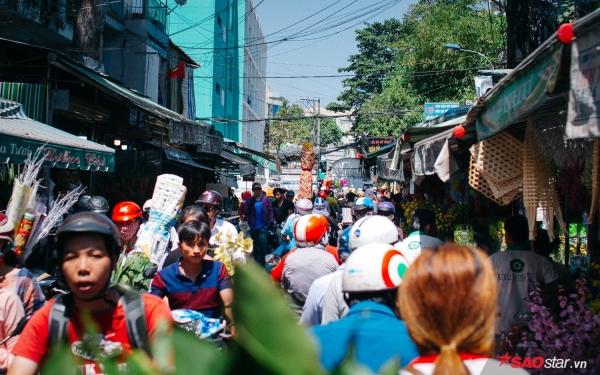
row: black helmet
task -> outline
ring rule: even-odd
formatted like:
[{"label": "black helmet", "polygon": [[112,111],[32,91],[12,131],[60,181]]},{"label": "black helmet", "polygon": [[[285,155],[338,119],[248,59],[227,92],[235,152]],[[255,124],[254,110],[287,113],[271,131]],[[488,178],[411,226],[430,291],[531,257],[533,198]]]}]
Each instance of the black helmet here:
[{"label": "black helmet", "polygon": [[58,229],[56,234],[58,249],[61,254],[64,244],[69,234],[88,233],[93,233],[101,235],[106,238],[109,252],[113,255],[118,255],[121,244],[121,240],[118,228],[107,216],[94,212],[80,212],[67,217]]},{"label": "black helmet", "polygon": [[207,204],[215,206],[221,207],[223,203],[223,199],[220,193],[217,192],[213,190],[208,190],[203,193],[195,203],[196,204],[202,205]]},{"label": "black helmet", "polygon": [[86,194],[81,196],[77,204],[78,206],[79,211],[89,211],[89,202],[91,198],[91,196]]},{"label": "black helmet", "polygon": [[105,214],[109,211],[109,206],[108,202],[104,197],[100,196],[93,196],[87,201],[88,211],[91,211],[96,213]]}]

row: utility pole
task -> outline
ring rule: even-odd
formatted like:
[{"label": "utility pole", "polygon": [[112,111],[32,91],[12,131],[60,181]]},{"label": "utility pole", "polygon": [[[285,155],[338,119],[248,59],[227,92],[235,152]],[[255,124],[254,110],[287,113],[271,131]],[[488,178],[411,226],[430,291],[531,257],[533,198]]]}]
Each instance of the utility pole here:
[{"label": "utility pole", "polygon": [[316,178],[317,182],[317,189],[319,188],[320,184],[319,185],[320,179],[320,171],[321,155],[320,128],[320,98],[318,98],[317,101],[317,108],[316,127],[316,131],[317,143],[316,141],[317,149],[317,174]]}]

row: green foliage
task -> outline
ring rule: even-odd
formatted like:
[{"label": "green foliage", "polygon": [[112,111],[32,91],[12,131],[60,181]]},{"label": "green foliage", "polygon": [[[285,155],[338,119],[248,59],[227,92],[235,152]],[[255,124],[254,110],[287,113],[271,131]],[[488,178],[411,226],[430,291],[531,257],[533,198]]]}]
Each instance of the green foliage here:
[{"label": "green foliage", "polygon": [[[443,101],[462,102],[475,99],[473,78],[477,70],[489,68],[487,60],[476,54],[463,52],[454,52],[445,48],[443,44],[452,43],[459,44],[462,48],[481,52],[499,66],[498,57],[504,46],[504,37],[502,33],[501,17],[491,16],[479,5],[480,1],[471,0],[439,1],[421,1],[411,6],[398,28],[397,39],[393,40],[390,48],[395,54],[393,67],[386,66],[390,73],[386,76],[379,92],[375,92],[357,108],[358,120],[354,130],[357,135],[387,136],[400,134],[407,128],[422,120],[423,103],[427,101]],[[365,59],[370,57],[365,54]]]},{"label": "green foliage", "polygon": [[134,252],[126,256],[122,255],[119,259],[115,272],[113,273],[112,280],[113,283],[119,283],[130,287],[137,290],[148,290],[149,286],[150,280],[144,276],[144,272],[153,266],[153,264],[145,254],[138,252]]},{"label": "green foliage", "polygon": [[322,148],[329,145],[335,145],[339,144],[344,134],[341,130],[337,125],[335,120],[331,118],[323,118],[320,122],[320,143]]},{"label": "green foliage", "polygon": [[297,318],[293,315],[280,292],[259,267],[253,264],[248,264],[239,268],[234,277],[234,293],[236,297],[233,308],[237,329],[237,343],[259,363],[265,371],[262,373],[283,374],[321,374],[316,350],[306,330],[297,323]]},{"label": "green foliage", "polygon": [[291,105],[288,101],[284,100],[283,104],[275,119],[268,124],[267,136],[265,141],[269,149],[275,152],[279,151],[281,147],[287,143],[296,144],[300,144],[312,140],[312,119],[298,119],[305,116],[301,107],[296,104]]},{"label": "green foliage", "polygon": [[353,72],[356,76],[343,81],[346,88],[337,99],[343,102],[334,108],[341,110],[346,110],[350,108],[358,108],[374,94],[381,92],[384,80],[392,69],[397,52],[395,48],[395,43],[400,40],[404,32],[404,25],[399,19],[390,19],[383,22],[376,22],[356,32],[357,47],[359,52],[349,57],[349,66],[337,70],[341,72]]},{"label": "green foliage", "polygon": [[[275,152],[279,151],[282,146],[288,143],[300,145],[306,142],[313,141],[314,123],[314,119],[307,116],[299,105],[295,104],[290,105],[285,99],[283,104],[275,119],[268,126],[266,139],[267,147],[271,150]],[[335,120],[330,118],[323,118],[320,123],[321,129],[321,134],[320,139],[321,145],[334,145],[339,143],[343,133],[336,124]]]}]

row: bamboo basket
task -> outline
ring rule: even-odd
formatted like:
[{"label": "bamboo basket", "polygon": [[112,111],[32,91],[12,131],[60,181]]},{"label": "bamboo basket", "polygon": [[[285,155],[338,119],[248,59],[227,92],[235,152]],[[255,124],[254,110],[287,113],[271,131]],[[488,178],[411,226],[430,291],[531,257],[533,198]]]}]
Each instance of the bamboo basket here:
[{"label": "bamboo basket", "polygon": [[547,229],[549,238],[552,242],[554,238],[554,218],[555,216],[560,226],[564,231],[565,227],[554,179],[551,174],[548,164],[542,153],[538,140],[534,122],[530,117],[527,122],[523,152],[523,198],[525,210],[529,225],[529,236],[530,240],[535,240],[536,235],[535,230],[535,225],[537,214],[537,208],[540,207],[544,212],[544,223]]}]

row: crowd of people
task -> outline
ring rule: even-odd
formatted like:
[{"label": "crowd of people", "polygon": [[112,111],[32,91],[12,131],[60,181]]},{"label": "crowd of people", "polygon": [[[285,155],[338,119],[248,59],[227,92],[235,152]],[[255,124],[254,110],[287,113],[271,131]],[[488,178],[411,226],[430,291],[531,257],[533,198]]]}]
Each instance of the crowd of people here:
[{"label": "crowd of people", "polygon": [[[493,359],[495,339],[500,332],[522,322],[529,293],[539,284],[551,287],[559,277],[551,261],[530,251],[527,220],[520,215],[505,219],[507,251],[490,255],[479,249],[440,241],[436,236],[435,214],[419,208],[410,219],[399,216],[398,203],[385,194],[319,191],[313,199],[297,198],[293,192],[277,188],[270,199],[259,182],[252,184],[252,192],[243,192],[238,209],[240,223],[237,227],[221,217],[225,199],[216,191],[206,191],[191,205],[183,208],[170,235],[170,242],[158,265],[147,260],[138,268],[134,267],[143,253],[135,246],[137,235],[147,222],[151,203],[119,202],[109,211],[109,203],[101,197],[82,198],[76,213],[66,216],[55,234],[52,251],[57,261],[56,274],[65,291],[48,300],[35,277],[13,254],[14,228],[7,224],[6,216],[0,216],[0,245],[2,252],[0,275],[0,368],[11,374],[37,374],[53,345],[66,341],[80,361],[86,374],[101,373],[99,358],[126,358],[132,349],[149,350],[161,324],[172,325],[172,309],[191,309],[207,317],[227,320],[226,338],[235,337],[233,280],[224,264],[212,257],[222,235],[235,236],[245,229],[253,242],[252,256],[287,296],[292,314],[313,336],[322,366],[326,371],[334,371],[353,349],[356,361],[377,373],[391,358],[400,361],[403,374],[479,374],[486,370],[510,374],[525,372],[505,366]],[[97,327],[98,334],[90,336],[85,327],[90,316]],[[411,230],[405,234],[399,225],[402,219]],[[89,342],[101,349],[90,353]]]}]

